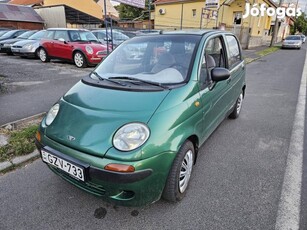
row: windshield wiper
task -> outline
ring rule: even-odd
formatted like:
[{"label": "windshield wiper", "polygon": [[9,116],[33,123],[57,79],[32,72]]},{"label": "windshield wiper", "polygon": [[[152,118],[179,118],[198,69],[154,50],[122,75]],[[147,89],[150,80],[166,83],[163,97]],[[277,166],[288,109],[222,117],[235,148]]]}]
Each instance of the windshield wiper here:
[{"label": "windshield wiper", "polygon": [[126,86],[126,84],[113,80],[106,78],[101,77],[97,72],[94,71],[90,73],[93,74],[101,81],[106,81],[114,83],[122,86]]},{"label": "windshield wiper", "polygon": [[164,89],[168,89],[168,87],[161,84],[162,83],[155,82],[144,80],[138,78],[123,76],[120,76],[116,77],[111,77],[108,79],[112,79],[127,80],[138,81],[143,83],[156,86],[160,87]]}]

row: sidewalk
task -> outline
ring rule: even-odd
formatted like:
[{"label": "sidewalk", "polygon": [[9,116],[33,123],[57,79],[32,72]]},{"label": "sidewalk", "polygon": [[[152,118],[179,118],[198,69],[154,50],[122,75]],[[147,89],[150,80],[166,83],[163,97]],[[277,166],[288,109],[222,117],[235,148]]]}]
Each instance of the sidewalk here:
[{"label": "sidewalk", "polygon": [[[272,52],[269,52],[267,54],[263,55],[261,52],[267,49],[274,49],[274,47],[278,47],[281,46],[281,43],[278,43],[271,47],[267,45],[262,46],[254,47],[247,49],[243,49],[242,51],[243,57],[246,61],[247,64],[264,56]],[[275,51],[271,51],[273,52]]]}]

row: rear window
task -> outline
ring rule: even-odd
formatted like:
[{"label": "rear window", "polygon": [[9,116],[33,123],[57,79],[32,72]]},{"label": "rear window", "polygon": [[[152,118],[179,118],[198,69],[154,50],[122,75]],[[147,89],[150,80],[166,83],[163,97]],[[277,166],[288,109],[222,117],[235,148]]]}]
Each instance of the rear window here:
[{"label": "rear window", "polygon": [[228,58],[229,68],[233,68],[235,66],[239,63],[240,63],[242,59],[241,56],[239,44],[236,38],[232,35],[226,35],[226,41],[228,49]]}]

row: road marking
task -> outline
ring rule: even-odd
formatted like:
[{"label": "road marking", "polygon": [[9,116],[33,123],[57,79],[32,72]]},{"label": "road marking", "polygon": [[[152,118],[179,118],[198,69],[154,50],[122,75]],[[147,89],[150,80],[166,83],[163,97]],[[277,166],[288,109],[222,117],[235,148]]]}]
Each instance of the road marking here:
[{"label": "road marking", "polygon": [[307,67],[307,53],[306,51],[305,61],[301,81],[298,98],[298,102],[296,108],[294,123],[291,136],[285,172],[279,204],[276,221],[275,230],[298,230],[300,222],[301,189],[302,185],[303,159],[304,135],[304,130],[306,95],[306,89]]}]

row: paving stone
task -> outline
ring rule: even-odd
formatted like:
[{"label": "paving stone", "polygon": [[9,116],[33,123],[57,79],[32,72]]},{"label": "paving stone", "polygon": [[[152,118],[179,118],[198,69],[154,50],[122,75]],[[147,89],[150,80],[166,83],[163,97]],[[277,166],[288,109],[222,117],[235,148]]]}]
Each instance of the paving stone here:
[{"label": "paving stone", "polygon": [[0,147],[3,146],[7,145],[8,143],[8,139],[9,139],[7,135],[1,134],[0,135]]}]

